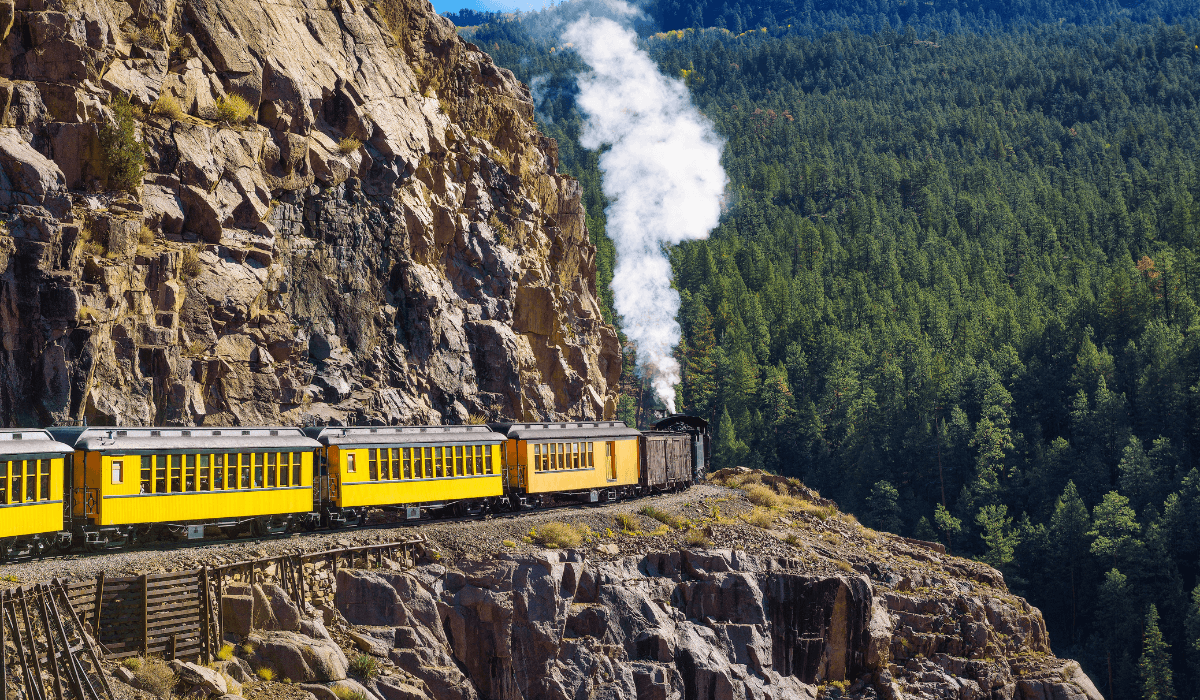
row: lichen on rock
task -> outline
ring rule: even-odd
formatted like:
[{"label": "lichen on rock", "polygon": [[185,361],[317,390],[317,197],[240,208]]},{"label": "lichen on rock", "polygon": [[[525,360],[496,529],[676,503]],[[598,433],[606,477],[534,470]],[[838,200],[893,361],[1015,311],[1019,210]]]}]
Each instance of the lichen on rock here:
[{"label": "lichen on rock", "polygon": [[[292,422],[467,422],[474,416],[541,419],[612,417],[622,361],[615,331],[602,320],[595,290],[595,250],[589,241],[577,182],[556,172],[556,145],[537,131],[528,90],[419,0],[368,3],[241,0],[53,0],[15,8],[12,30],[0,45],[0,300],[0,404],[13,425],[87,419],[90,423],[208,425]],[[113,96],[125,97],[140,114],[137,133],[147,152],[144,179],[137,194],[111,192],[99,126],[112,120]],[[231,106],[236,95],[250,107],[244,120]]]}]

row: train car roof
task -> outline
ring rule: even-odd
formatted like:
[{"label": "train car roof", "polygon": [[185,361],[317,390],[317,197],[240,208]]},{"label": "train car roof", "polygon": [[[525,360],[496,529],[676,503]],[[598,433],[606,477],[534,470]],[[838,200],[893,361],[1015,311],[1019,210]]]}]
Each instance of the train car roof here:
[{"label": "train car roof", "polygon": [[700,417],[686,414],[673,414],[653,424],[656,430],[675,431],[679,431],[680,426],[684,426],[701,430],[707,430],[709,424],[706,420]]},{"label": "train car roof", "polygon": [[71,446],[58,441],[48,432],[42,429],[0,429],[0,460],[7,456],[22,456],[40,454],[50,454],[65,455],[70,454],[75,451]]},{"label": "train car roof", "polygon": [[332,427],[311,427],[305,429],[306,434],[324,445],[379,445],[394,446],[420,444],[471,443],[499,443],[506,440],[504,435],[494,432],[486,425],[431,425],[427,426]]},{"label": "train car roof", "polygon": [[507,435],[508,439],[531,441],[550,441],[580,438],[596,439],[609,438],[635,438],[641,434],[638,430],[628,427],[623,421],[573,421],[571,422],[527,422],[495,423],[489,424],[495,431]]},{"label": "train car roof", "polygon": [[239,451],[276,450],[285,451],[318,449],[320,444],[305,435],[301,429],[293,427],[237,427],[167,428],[88,426],[51,427],[49,431],[62,441],[74,445],[74,449],[101,452],[141,452],[178,450],[185,451]]}]

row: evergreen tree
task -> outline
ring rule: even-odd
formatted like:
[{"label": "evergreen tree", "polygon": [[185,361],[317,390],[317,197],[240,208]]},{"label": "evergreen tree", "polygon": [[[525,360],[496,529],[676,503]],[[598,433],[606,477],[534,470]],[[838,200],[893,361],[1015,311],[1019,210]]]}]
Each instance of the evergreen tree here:
[{"label": "evergreen tree", "polygon": [[1139,673],[1141,681],[1141,700],[1174,700],[1176,697],[1173,685],[1170,652],[1158,625],[1158,612],[1155,605],[1151,604],[1146,619],[1143,637],[1143,652],[1139,662]]},{"label": "evergreen tree", "polygon": [[722,410],[717,429],[713,457],[714,467],[720,469],[739,466],[747,451],[746,445],[741,441],[737,437],[733,423],[727,410]]},{"label": "evergreen tree", "polygon": [[1090,546],[1088,531],[1091,525],[1089,514],[1072,481],[1068,481],[1066,489],[1056,502],[1050,525],[1049,533],[1056,565],[1061,570],[1066,570],[1070,592],[1070,636],[1073,641],[1076,637],[1078,613],[1079,587]]},{"label": "evergreen tree", "polygon": [[902,527],[901,510],[899,503],[899,493],[891,483],[884,479],[875,483],[867,500],[870,526],[876,529],[895,533],[899,533]]}]

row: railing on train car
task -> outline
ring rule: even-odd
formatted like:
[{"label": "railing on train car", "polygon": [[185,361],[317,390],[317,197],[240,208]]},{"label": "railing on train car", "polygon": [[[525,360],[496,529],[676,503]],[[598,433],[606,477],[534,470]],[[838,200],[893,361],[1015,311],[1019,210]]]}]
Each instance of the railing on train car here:
[{"label": "railing on train car", "polygon": [[93,488],[74,488],[72,491],[72,510],[82,506],[84,518],[98,515],[99,493],[99,488],[91,487]]}]

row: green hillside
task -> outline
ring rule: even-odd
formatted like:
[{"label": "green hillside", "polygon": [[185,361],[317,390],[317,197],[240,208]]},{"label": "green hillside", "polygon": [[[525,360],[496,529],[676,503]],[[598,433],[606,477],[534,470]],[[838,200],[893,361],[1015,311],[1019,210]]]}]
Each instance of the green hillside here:
[{"label": "green hillside", "polygon": [[[645,44],[665,72],[686,79],[695,101],[727,140],[725,163],[731,181],[727,215],[708,241],[686,244],[672,252],[682,307],[684,377],[677,403],[717,425],[716,467],[744,464],[800,477],[876,527],[942,542],[1002,569],[1013,589],[1044,610],[1057,651],[1081,660],[1100,688],[1120,698],[1144,697],[1143,631],[1151,602],[1157,607],[1179,698],[1200,697],[1200,523],[1200,113],[1200,21],[1194,11],[1167,24],[1118,12],[1095,24],[1041,23],[1037,14],[947,34],[947,17],[933,16],[923,25],[866,32],[776,25],[738,33],[714,28],[647,35]],[[538,18],[487,18],[466,33],[533,86],[544,127],[560,141],[565,167],[584,182],[593,234],[603,246],[603,205],[595,154],[580,150],[571,76],[579,59],[535,35]],[[611,247],[601,267],[611,271]]]}]

